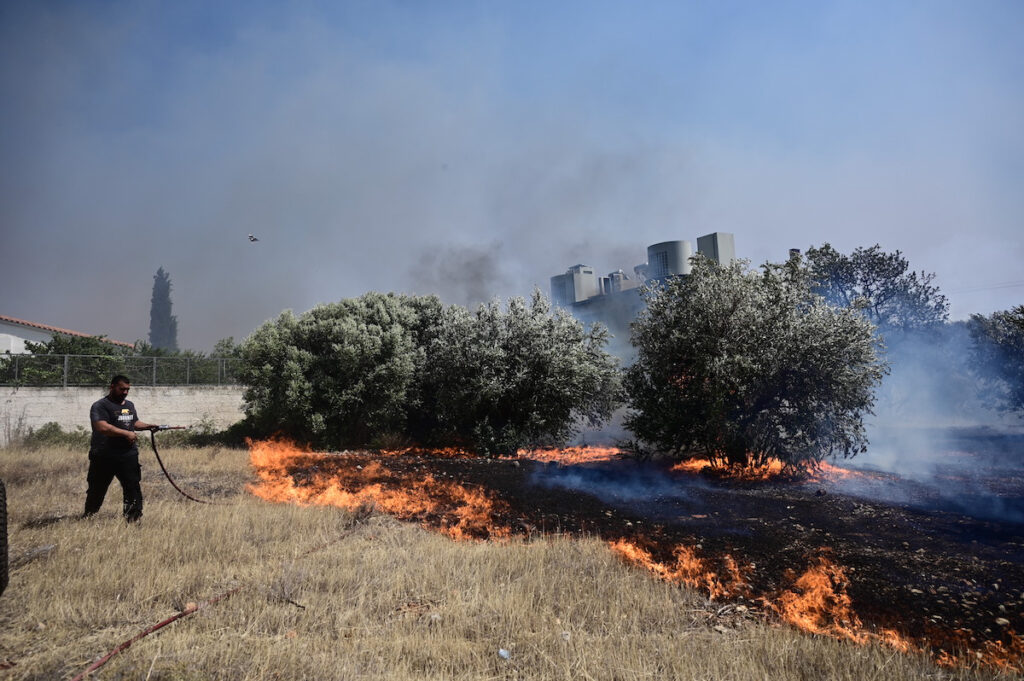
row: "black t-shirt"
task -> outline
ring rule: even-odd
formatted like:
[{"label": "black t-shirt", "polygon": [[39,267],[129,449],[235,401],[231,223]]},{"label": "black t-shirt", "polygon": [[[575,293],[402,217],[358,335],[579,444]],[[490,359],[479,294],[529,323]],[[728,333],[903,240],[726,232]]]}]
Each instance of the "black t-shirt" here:
[{"label": "black t-shirt", "polygon": [[[93,404],[90,410],[90,423],[94,421],[104,421],[124,430],[135,431],[134,425],[138,418],[134,405],[131,401],[126,400],[121,404],[117,404],[106,396]],[[106,456],[121,457],[138,456],[138,450],[135,443],[121,437],[109,437],[95,430],[92,433],[90,456]]]}]

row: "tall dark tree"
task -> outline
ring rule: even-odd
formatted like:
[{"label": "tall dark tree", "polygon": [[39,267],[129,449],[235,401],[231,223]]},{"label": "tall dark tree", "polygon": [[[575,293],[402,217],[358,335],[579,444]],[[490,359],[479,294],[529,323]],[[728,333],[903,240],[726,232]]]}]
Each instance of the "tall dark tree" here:
[{"label": "tall dark tree", "polygon": [[884,252],[878,244],[869,248],[857,247],[850,256],[837,252],[830,244],[826,243],[819,248],[809,248],[807,256],[816,292],[832,305],[856,308],[886,336],[892,332],[924,331],[942,324],[948,319],[948,302],[933,283],[935,273],[917,272],[910,270],[908,262],[898,250],[892,253]]},{"label": "tall dark tree", "polygon": [[982,394],[1000,410],[1016,413],[1024,418],[1024,305],[1019,305],[1009,310],[996,312],[987,317],[979,314],[972,315],[968,325],[973,342],[971,360],[975,373],[983,380]]},{"label": "tall dark tree", "polygon": [[173,351],[178,351],[177,338],[177,317],[172,314],[172,304],[170,296],[172,286],[169,274],[160,267],[155,275],[151,301],[149,342],[154,348]]}]

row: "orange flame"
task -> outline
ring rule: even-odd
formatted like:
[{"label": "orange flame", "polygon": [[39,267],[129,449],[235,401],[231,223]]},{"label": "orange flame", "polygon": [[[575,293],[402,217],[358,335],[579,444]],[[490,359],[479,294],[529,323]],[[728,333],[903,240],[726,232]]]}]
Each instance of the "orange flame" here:
[{"label": "orange flame", "polygon": [[[794,590],[784,592],[772,602],[766,602],[785,621],[805,631],[846,639],[862,644],[874,639],[902,652],[918,651],[917,647],[893,629],[884,629],[876,636],[866,631],[852,608],[852,602],[845,590],[846,583],[844,570],[823,556],[803,574],[794,580]],[[666,582],[683,584],[707,593],[710,599],[748,597],[752,594],[748,581],[754,566],[740,564],[730,555],[723,556],[721,572],[716,572],[710,568],[708,559],[699,557],[693,549],[680,545],[673,550],[674,563],[664,563],[654,559],[652,553],[634,542],[624,539],[610,542],[610,548],[628,562],[645,568]]]},{"label": "orange flame", "polygon": [[859,479],[881,479],[886,477],[885,474],[845,468],[824,462],[819,462],[811,471],[810,479],[816,481],[829,481],[834,482],[842,480]]},{"label": "orange flame", "polygon": [[703,458],[685,460],[673,465],[671,470],[679,472],[700,473],[706,469],[722,477],[731,479],[749,481],[768,480],[778,477],[784,473],[785,465],[781,460],[772,458],[762,465],[754,465],[743,467],[729,467],[713,462],[709,459]]},{"label": "orange flame", "polygon": [[620,539],[610,543],[611,549],[629,562],[647,569],[663,580],[672,583],[680,583],[707,593],[712,600],[723,598],[733,598],[739,596],[748,596],[750,592],[746,577],[752,570],[752,566],[741,565],[729,554],[722,559],[723,564],[720,573],[713,570],[706,559],[699,557],[695,550],[683,545],[677,545],[673,551],[674,563],[663,563],[655,560],[650,552],[635,543],[625,539]]},{"label": "orange flame", "polygon": [[[436,520],[442,532],[456,539],[510,537],[510,529],[495,522],[496,503],[486,493],[451,482],[437,480],[431,475],[415,479],[401,475],[387,468],[379,461],[372,461],[366,465],[341,468],[328,467],[329,471],[314,471],[315,464],[327,464],[338,457],[325,454],[315,454],[282,439],[250,443],[250,459],[259,481],[248,486],[248,491],[258,497],[269,501],[336,506],[351,510],[370,504],[401,519],[424,521],[428,518]],[[299,485],[288,472],[288,467],[300,459],[306,459],[310,465],[303,467],[304,478]]]},{"label": "orange flame", "polygon": [[[671,467],[672,471],[698,474],[706,470],[724,478],[746,481],[765,481],[783,477],[795,471],[786,468],[786,464],[777,458],[769,458],[764,464],[737,468],[723,465],[706,458],[695,458],[678,462]],[[866,479],[883,477],[885,475],[845,468],[824,462],[820,462],[809,466],[804,472],[807,474],[807,480],[821,482],[855,479]]]},{"label": "orange flame", "polygon": [[[352,510],[369,503],[399,518],[430,524],[454,539],[506,538],[512,534],[509,524],[500,522],[509,509],[481,490],[434,478],[431,474],[418,476],[390,468],[388,461],[411,450],[388,452],[383,459],[361,454],[332,455],[315,453],[282,439],[248,442],[257,481],[247,487],[252,494],[268,501],[340,506]],[[893,629],[867,630],[854,610],[845,570],[823,553],[802,574],[790,571],[791,587],[760,600],[780,618],[802,630],[859,643],[878,642],[905,653],[922,651],[924,645],[945,645],[957,654],[941,649],[932,654],[939,664],[951,667],[980,666],[1018,673],[1022,670],[1024,639],[1013,631],[1006,632],[1001,640],[976,643],[937,633],[920,645]],[[639,543],[625,538],[610,542],[610,548],[629,563],[643,567],[665,581],[688,586],[706,593],[712,599],[755,598],[749,581],[755,567],[727,554],[719,558],[700,555],[696,549],[677,544],[671,551],[672,560],[662,562]],[[590,447],[565,450],[519,451],[520,458],[568,463],[606,461],[622,455],[618,449]],[[834,479],[870,474],[822,463],[815,474]],[[708,460],[691,460],[675,465],[674,470],[696,471],[711,464]],[[466,455],[458,450],[439,450],[432,455],[445,458]],[[781,470],[781,464],[766,467],[765,474]]]},{"label": "orange flame", "polygon": [[425,449],[417,447],[407,447],[396,449],[383,449],[378,452],[383,456],[394,457],[411,455],[442,459],[475,458],[475,455],[466,450],[454,447]]},{"label": "orange flame", "polygon": [[612,447],[583,446],[585,447],[571,447],[559,449],[520,449],[517,453],[518,458],[529,459],[542,462],[552,462],[570,465],[591,463],[615,460],[623,457],[623,453],[620,449]]},{"label": "orange flame", "polygon": [[795,581],[794,588],[779,595],[773,606],[782,619],[806,631],[848,639],[858,643],[865,643],[868,637],[860,620],[852,609],[852,601],[846,592],[847,580],[843,569],[823,555]]}]

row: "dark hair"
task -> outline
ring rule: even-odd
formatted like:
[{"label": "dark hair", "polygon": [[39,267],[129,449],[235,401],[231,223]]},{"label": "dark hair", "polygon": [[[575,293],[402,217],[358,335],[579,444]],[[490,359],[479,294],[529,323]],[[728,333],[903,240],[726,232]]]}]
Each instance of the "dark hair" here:
[{"label": "dark hair", "polygon": [[122,382],[130,385],[131,381],[128,377],[120,374],[119,374],[112,377],[110,384],[112,386]]}]

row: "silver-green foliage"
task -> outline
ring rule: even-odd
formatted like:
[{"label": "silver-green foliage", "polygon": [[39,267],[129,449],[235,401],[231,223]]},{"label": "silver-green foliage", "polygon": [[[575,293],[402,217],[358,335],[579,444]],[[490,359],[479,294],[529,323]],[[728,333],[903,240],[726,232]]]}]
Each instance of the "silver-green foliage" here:
[{"label": "silver-green foliage", "polygon": [[504,311],[496,302],[479,306],[474,313],[455,306],[446,309],[439,334],[430,345],[427,385],[435,397],[437,432],[484,453],[512,453],[522,446],[562,442],[572,434],[581,419],[595,426],[608,418],[621,400],[621,379],[617,360],[604,350],[609,335],[599,324],[588,329],[561,308],[553,313],[547,299],[535,291],[530,301],[513,297]]},{"label": "silver-green foliage", "polygon": [[414,392],[417,368],[423,364],[424,350],[417,335],[434,326],[443,307],[437,298],[368,293],[361,297],[320,305],[298,316],[288,311],[257,329],[242,346],[243,366],[240,378],[245,386],[246,411],[256,431],[268,434],[276,432],[321,446],[341,446],[366,443],[377,434],[403,432],[408,406]]},{"label": "silver-green foliage", "polygon": [[456,445],[487,453],[506,453],[531,444],[568,437],[580,416],[596,422],[610,415],[621,392],[616,361],[602,350],[608,337],[600,327],[586,331],[579,322],[561,312],[552,315],[547,301],[537,293],[528,305],[523,299],[510,299],[506,310],[494,302],[472,313],[458,306],[443,306],[437,298],[370,293],[357,298],[319,306],[299,316],[287,312],[258,329],[242,346],[245,398],[251,423],[260,434],[277,432],[324,447],[362,446],[384,439],[430,445]]},{"label": "silver-green foliage", "polygon": [[626,387],[632,412],[626,423],[639,439],[678,458],[708,457],[724,465],[758,465],[774,457],[798,468],[833,454],[853,456],[866,446],[863,419],[874,403],[874,391],[886,368],[878,356],[873,324],[853,309],[836,309],[812,292],[808,270],[795,259],[784,265],[765,264],[760,272],[748,270],[744,262],[725,268],[698,256],[688,277],[673,279],[645,290],[648,306],[633,325],[633,341],[639,357],[626,373]]}]

